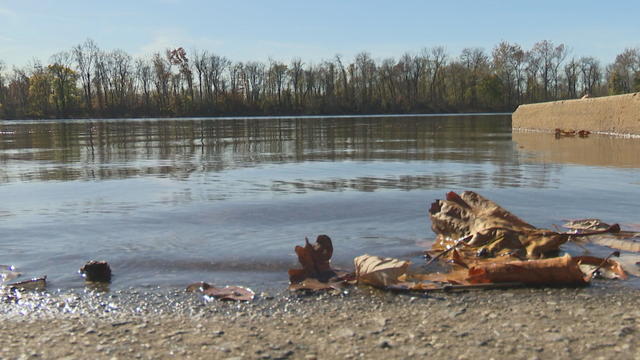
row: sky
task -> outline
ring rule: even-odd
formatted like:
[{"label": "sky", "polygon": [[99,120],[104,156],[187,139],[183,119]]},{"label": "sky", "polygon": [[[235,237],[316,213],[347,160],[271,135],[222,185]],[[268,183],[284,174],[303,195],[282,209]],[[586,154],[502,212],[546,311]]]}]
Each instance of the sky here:
[{"label": "sky", "polygon": [[24,66],[34,59],[47,63],[54,53],[67,50],[91,37],[103,50],[121,49],[134,56],[146,56],[170,48],[183,47],[188,53],[196,49],[205,50],[239,61],[276,59],[286,61],[299,56],[304,62],[316,63],[339,54],[349,61],[357,53],[367,50],[375,59],[398,58],[405,52],[417,53],[425,47],[444,46],[450,55],[457,56],[464,47],[482,47],[488,52],[502,40],[517,43],[527,50],[537,41],[547,40],[568,45],[571,56],[594,56],[606,64],[612,62],[617,54],[629,47],[640,47],[640,1],[615,0],[606,4],[602,1],[580,0],[531,1],[453,0],[446,1],[310,0],[126,0],[0,0],[0,60],[9,65]]}]

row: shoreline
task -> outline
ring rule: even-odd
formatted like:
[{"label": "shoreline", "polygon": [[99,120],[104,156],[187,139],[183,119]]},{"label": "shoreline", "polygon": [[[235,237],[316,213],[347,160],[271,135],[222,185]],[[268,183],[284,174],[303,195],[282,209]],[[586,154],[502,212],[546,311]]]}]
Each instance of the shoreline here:
[{"label": "shoreline", "polygon": [[459,116],[463,117],[472,116],[511,116],[512,112],[463,112],[461,113],[414,113],[400,114],[396,113],[384,114],[341,114],[319,115],[251,115],[245,116],[241,115],[235,116],[197,116],[191,117],[187,116],[181,117],[162,116],[154,117],[106,117],[102,118],[82,117],[61,118],[27,119],[0,119],[0,124],[27,124],[40,123],[63,122],[84,122],[89,121],[106,122],[121,121],[125,120],[130,121],[154,121],[177,120],[276,120],[280,119],[284,120],[295,119],[342,119],[365,118],[392,118],[415,117],[454,117]]},{"label": "shoreline", "polygon": [[630,134],[640,135],[640,92],[626,94],[591,98],[575,99],[520,105],[512,115],[512,128],[536,129],[552,131],[556,129],[567,130],[586,130],[593,133]]},{"label": "shoreline", "polygon": [[84,296],[66,294],[28,295],[18,304],[6,303],[0,304],[0,329],[5,336],[0,337],[0,358],[14,359],[27,358],[173,358],[256,359],[405,358],[428,357],[440,359],[509,358],[517,359],[578,358],[608,358],[631,359],[639,355],[640,290],[624,288],[622,282],[602,280],[589,287],[571,288],[528,288],[418,294],[396,294],[359,286],[335,295],[327,294],[298,295],[283,292],[275,295],[264,294],[252,303],[205,302],[201,296],[177,291],[155,294],[142,291],[106,293],[89,292]]}]

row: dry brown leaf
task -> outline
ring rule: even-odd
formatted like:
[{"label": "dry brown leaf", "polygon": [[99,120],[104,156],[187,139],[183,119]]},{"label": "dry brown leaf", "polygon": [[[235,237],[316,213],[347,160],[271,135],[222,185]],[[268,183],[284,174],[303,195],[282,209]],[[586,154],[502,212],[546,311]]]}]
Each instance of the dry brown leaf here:
[{"label": "dry brown leaf", "polygon": [[555,136],[556,138],[563,137],[572,137],[576,135],[576,131],[572,129],[566,129],[568,130],[557,128],[555,130]]},{"label": "dry brown leaf", "polygon": [[296,246],[295,251],[302,266],[302,269],[289,269],[288,273],[290,281],[289,289],[295,291],[321,291],[341,288],[353,282],[354,278],[353,274],[342,271],[338,271],[331,268],[330,262],[333,252],[333,247],[331,239],[326,235],[318,236],[315,244],[311,245],[306,237],[305,240],[305,247]]},{"label": "dry brown leaf", "polygon": [[186,292],[202,292],[206,289],[210,288],[211,286],[210,284],[200,281],[202,282],[198,282],[188,285],[186,289]]},{"label": "dry brown leaf", "polygon": [[305,247],[296,246],[295,251],[302,266],[302,269],[289,269],[290,282],[295,283],[300,282],[307,278],[314,278],[322,281],[326,281],[335,275],[335,272],[331,269],[330,262],[333,252],[332,240],[326,235],[318,236],[315,244],[311,245],[306,237],[305,240]]},{"label": "dry brown leaf", "polygon": [[609,228],[610,226],[609,224],[605,223],[598,219],[579,219],[577,220],[571,220],[562,225],[563,227],[574,230],[603,230]]},{"label": "dry brown leaf", "polygon": [[206,298],[213,298],[225,301],[249,301],[254,300],[255,294],[251,289],[238,286],[227,286],[220,288],[215,287],[205,282],[198,282],[189,285],[186,289],[187,292],[199,292],[204,294]]},{"label": "dry brown leaf", "polygon": [[449,192],[445,200],[436,200],[431,206],[429,211],[433,230],[438,236],[432,250],[443,251],[453,246],[456,240],[471,236],[470,240],[458,248],[464,257],[472,257],[478,255],[485,257],[493,257],[503,255],[509,255],[525,258],[536,259],[559,251],[559,247],[570,239],[607,232],[618,232],[620,227],[616,224],[612,225],[606,229],[578,234],[568,233],[560,233],[545,229],[539,229],[529,224],[493,202],[472,191],[466,191],[459,195],[453,192]]},{"label": "dry brown leaf", "polygon": [[356,273],[357,282],[367,284],[378,287],[386,287],[398,283],[400,275],[405,275],[410,264],[410,261],[404,261],[392,258],[384,258],[376,256],[366,255],[355,257],[354,262]]},{"label": "dry brown leaf", "polygon": [[235,286],[226,286],[223,288],[219,288],[211,287],[203,291],[205,297],[209,297],[225,301],[251,301],[255,298],[255,293],[251,289],[243,287]]},{"label": "dry brown leaf", "polygon": [[343,281],[323,282],[319,280],[311,278],[307,278],[300,282],[290,284],[289,290],[296,291],[320,291],[339,290],[343,289],[347,284]]},{"label": "dry brown leaf", "polygon": [[[573,258],[579,265],[582,271],[587,274],[591,274],[598,269],[598,270],[604,278],[613,279],[619,279],[626,280],[628,277],[621,264],[614,260],[609,258],[605,259],[591,256],[579,256]],[[617,255],[621,255],[618,252]]]},{"label": "dry brown leaf", "polygon": [[514,261],[502,263],[490,263],[482,264],[471,267],[468,272],[468,281],[473,284],[482,283],[500,283],[504,282],[509,283],[518,282],[533,285],[584,285],[588,284],[590,277],[586,275],[581,271],[577,261],[570,256],[566,256],[547,259],[522,261]]}]

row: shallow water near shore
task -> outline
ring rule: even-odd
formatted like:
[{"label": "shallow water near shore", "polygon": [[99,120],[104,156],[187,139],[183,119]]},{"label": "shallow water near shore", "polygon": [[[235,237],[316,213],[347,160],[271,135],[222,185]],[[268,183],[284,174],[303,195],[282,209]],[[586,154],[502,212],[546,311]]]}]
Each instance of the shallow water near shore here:
[{"label": "shallow water near shore", "polygon": [[[551,133],[511,134],[510,116],[502,115],[454,116],[168,119],[18,121],[0,122],[0,263],[14,265],[26,277],[48,274],[51,288],[76,289],[85,286],[76,272],[87,259],[109,260],[115,273],[111,290],[134,287],[146,289],[182,287],[200,279],[217,284],[239,284],[259,289],[286,288],[288,268],[297,266],[293,246],[326,233],[335,241],[334,265],[350,269],[353,257],[366,253],[405,258],[420,263],[422,252],[434,237],[427,214],[429,204],[449,191],[475,190],[535,225],[546,228],[573,218],[596,217],[637,229],[640,219],[636,208],[640,193],[640,139],[616,139],[595,135],[588,138],[555,139]],[[588,249],[598,255],[606,255],[610,250],[589,245]],[[583,251],[575,246],[566,247],[573,252]]]}]

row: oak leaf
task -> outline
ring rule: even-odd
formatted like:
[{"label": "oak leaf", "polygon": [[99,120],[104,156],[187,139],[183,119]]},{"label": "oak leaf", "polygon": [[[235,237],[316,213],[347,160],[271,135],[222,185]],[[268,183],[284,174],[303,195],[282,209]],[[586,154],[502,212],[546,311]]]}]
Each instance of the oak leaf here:
[{"label": "oak leaf", "polygon": [[612,225],[605,229],[590,232],[586,231],[578,234],[574,233],[555,232],[550,230],[537,228],[519,218],[497,204],[471,191],[465,191],[459,195],[454,192],[448,192],[445,200],[436,200],[431,206],[429,211],[433,230],[437,235],[433,250],[444,251],[455,245],[458,240],[468,238],[470,239],[457,248],[467,257],[478,255],[486,257],[494,257],[500,255],[508,255],[523,258],[535,259],[544,257],[559,251],[559,247],[570,239],[598,234],[619,232],[621,228],[616,224]]},{"label": "oak leaf", "polygon": [[405,275],[410,264],[410,262],[391,258],[384,258],[365,254],[354,259],[354,263],[356,272],[356,278],[359,283],[364,283],[378,287],[386,287],[400,282],[399,278],[403,275]]},{"label": "oak leaf", "polygon": [[326,235],[318,235],[316,243],[312,245],[306,237],[305,240],[305,246],[295,246],[295,252],[303,269],[289,269],[290,282],[295,283],[300,282],[307,278],[311,278],[326,281],[337,274],[331,269],[330,262],[333,252],[333,247],[331,239]]}]

